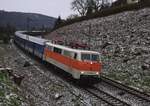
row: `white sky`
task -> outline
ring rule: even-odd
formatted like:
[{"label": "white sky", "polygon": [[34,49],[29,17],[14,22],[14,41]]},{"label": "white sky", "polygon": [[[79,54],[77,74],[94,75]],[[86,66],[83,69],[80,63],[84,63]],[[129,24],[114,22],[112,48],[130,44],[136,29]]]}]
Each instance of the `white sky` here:
[{"label": "white sky", "polygon": [[57,18],[60,14],[61,18],[65,18],[69,16],[70,14],[74,14],[75,12],[71,10],[71,4],[72,0],[0,0],[0,10],[10,11],[25,12],[34,13],[38,13],[50,16],[55,17]]},{"label": "white sky", "polygon": [[[61,18],[67,18],[69,15],[77,13],[72,10],[71,9],[71,2],[74,0],[0,0],[0,10],[11,11],[23,12],[32,13],[39,13],[41,14],[50,16],[55,17],[61,16]],[[111,1],[115,1],[117,0],[113,0]]]}]

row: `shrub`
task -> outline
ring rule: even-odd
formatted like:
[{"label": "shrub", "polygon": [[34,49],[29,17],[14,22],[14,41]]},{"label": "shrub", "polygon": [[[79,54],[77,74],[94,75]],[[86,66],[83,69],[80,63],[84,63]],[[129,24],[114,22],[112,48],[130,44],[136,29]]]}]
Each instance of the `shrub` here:
[{"label": "shrub", "polygon": [[0,40],[4,40],[2,41],[6,44],[9,43],[10,37],[8,34],[2,33],[0,35]]}]

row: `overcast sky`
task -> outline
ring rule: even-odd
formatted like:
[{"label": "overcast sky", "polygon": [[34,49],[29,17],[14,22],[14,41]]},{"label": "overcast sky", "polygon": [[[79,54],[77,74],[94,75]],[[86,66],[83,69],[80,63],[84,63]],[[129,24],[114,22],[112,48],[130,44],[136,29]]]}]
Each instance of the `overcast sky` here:
[{"label": "overcast sky", "polygon": [[75,13],[75,12],[71,10],[71,5],[70,5],[72,1],[73,0],[0,0],[0,10],[10,11],[25,12],[35,13],[39,13],[50,16],[54,17],[58,17],[59,15],[63,18],[65,18],[71,14]]}]

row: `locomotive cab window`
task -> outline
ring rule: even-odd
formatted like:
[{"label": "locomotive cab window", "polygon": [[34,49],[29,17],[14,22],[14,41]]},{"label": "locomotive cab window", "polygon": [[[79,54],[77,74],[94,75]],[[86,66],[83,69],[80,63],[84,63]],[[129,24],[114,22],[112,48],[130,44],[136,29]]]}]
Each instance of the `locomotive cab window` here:
[{"label": "locomotive cab window", "polygon": [[99,61],[99,55],[97,54],[82,54],[81,57],[82,61]]},{"label": "locomotive cab window", "polygon": [[57,53],[61,54],[62,50],[58,48],[54,47],[54,50],[52,50],[56,53]]},{"label": "locomotive cab window", "polygon": [[93,61],[99,61],[100,59],[99,60],[99,55],[95,54],[92,54],[91,59]]},{"label": "locomotive cab window", "polygon": [[90,60],[90,54],[82,54],[81,57],[82,61],[85,61]]}]

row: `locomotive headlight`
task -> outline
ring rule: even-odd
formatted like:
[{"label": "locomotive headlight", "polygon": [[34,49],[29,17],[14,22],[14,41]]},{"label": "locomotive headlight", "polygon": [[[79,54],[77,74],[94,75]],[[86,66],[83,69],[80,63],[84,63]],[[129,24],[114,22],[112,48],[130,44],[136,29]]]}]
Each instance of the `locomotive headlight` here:
[{"label": "locomotive headlight", "polygon": [[92,61],[91,64],[93,64]]},{"label": "locomotive headlight", "polygon": [[84,74],[83,70],[82,72],[81,70],[81,74]]},{"label": "locomotive headlight", "polygon": [[99,73],[100,72],[96,72],[97,76]]}]

